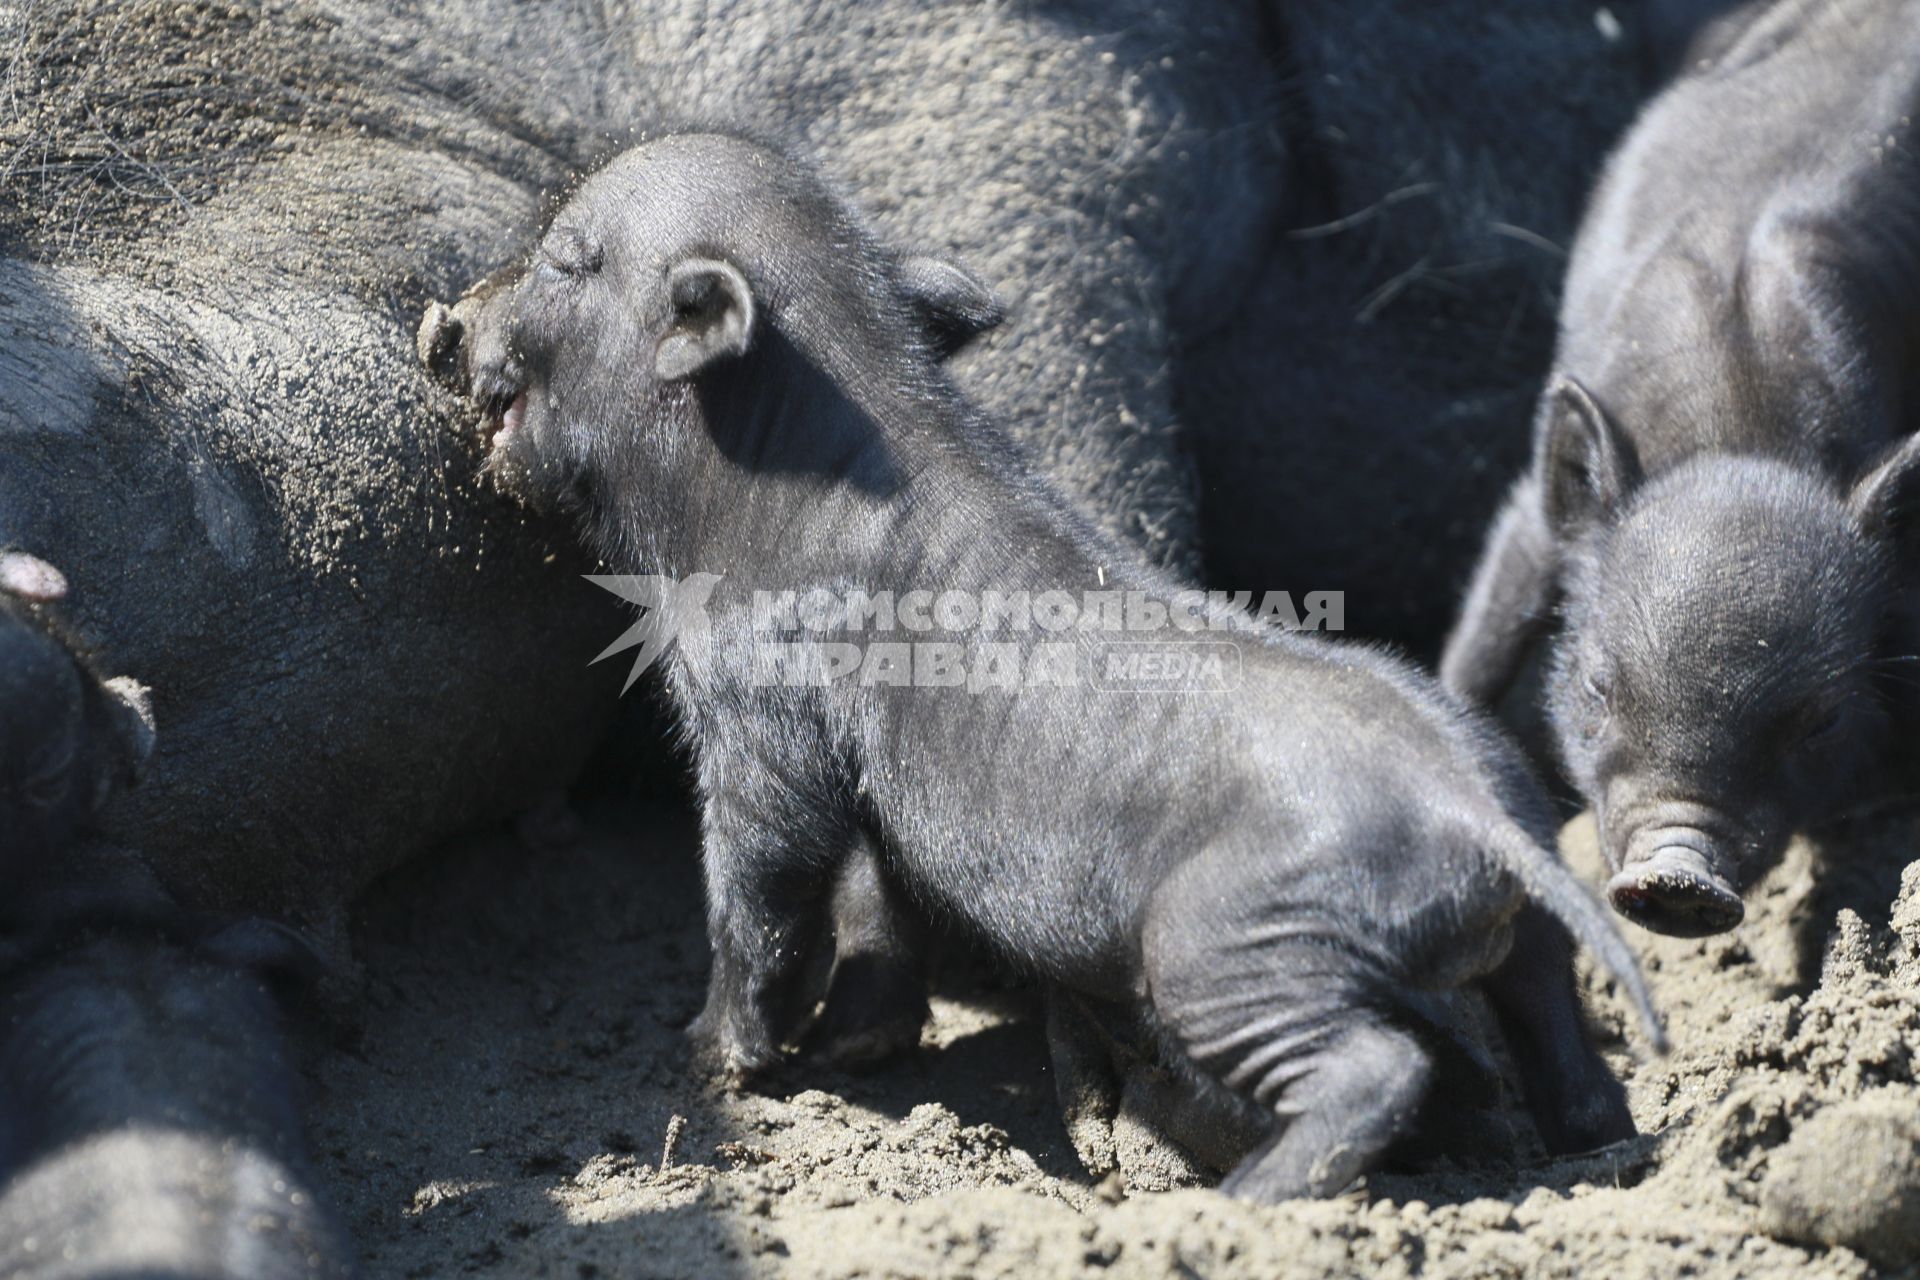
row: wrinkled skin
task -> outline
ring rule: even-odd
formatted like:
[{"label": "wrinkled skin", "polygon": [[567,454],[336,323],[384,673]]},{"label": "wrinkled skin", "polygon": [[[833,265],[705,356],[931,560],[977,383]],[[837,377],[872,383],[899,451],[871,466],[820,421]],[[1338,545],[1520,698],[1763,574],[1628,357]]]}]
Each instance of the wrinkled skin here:
[{"label": "wrinkled skin", "polygon": [[[1483,979],[1514,1044],[1545,1139],[1557,1149],[1583,1149],[1633,1132],[1622,1094],[1581,1028],[1565,935],[1529,897],[1601,953],[1659,1034],[1632,958],[1603,912],[1548,852],[1547,806],[1514,750],[1408,668],[1377,653],[1274,632],[1217,608],[1220,635],[1247,667],[1235,688],[1126,698],[1086,682],[1014,689],[759,680],[755,595],[847,583],[900,600],[914,589],[1043,592],[1096,583],[1170,604],[1179,586],[1091,525],[945,378],[917,319],[926,304],[853,214],[792,158],[736,136],[685,133],[643,143],[581,182],[516,276],[495,283],[461,321],[470,391],[485,415],[490,468],[533,502],[569,512],[621,572],[714,575],[698,609],[664,601],[651,616],[676,630],[665,656],[667,690],[686,728],[700,785],[713,964],[708,1002],[692,1033],[713,1064],[737,1077],[771,1066],[805,1004],[794,999],[810,937],[849,853],[871,840],[886,873],[1026,969],[1068,989],[1146,1012],[1191,1069],[1237,1093],[1265,1136],[1223,1187],[1260,1202],[1337,1192],[1411,1130],[1427,1093],[1432,992]],[[978,660],[982,632],[936,627],[930,634]],[[1035,632],[999,634],[1032,660]]]},{"label": "wrinkled skin", "polygon": [[1167,375],[1178,333],[1213,323],[1279,201],[1276,79],[1263,20],[1239,4],[1053,3],[1040,6],[748,4],[714,22],[705,4],[575,5],[297,6],[259,22],[245,9],[88,1],[12,6],[0,18],[0,46],[18,59],[0,125],[0,247],[0,540],[42,553],[73,580],[72,628],[105,668],[139,673],[167,730],[147,785],[115,802],[106,824],[187,906],[255,911],[312,924],[333,942],[346,898],[433,838],[513,812],[570,778],[615,705],[619,674],[586,663],[621,627],[611,598],[544,561],[590,569],[524,511],[475,491],[471,461],[443,425],[455,410],[405,358],[408,328],[426,296],[451,297],[537,222],[541,197],[631,129],[693,112],[754,122],[803,139],[901,243],[963,253],[1010,301],[1010,322],[960,357],[959,377],[1116,529],[1164,560],[1191,556],[1192,497]]},{"label": "wrinkled skin", "polygon": [[[1692,936],[1730,929],[1744,916],[1740,895],[1777,859],[1791,834],[1838,818],[1901,786],[1898,726],[1913,713],[1913,505],[1920,492],[1920,443],[1912,377],[1920,333],[1920,181],[1912,120],[1920,89],[1920,6],[1784,2],[1724,15],[1689,70],[1648,111],[1612,162],[1578,241],[1568,282],[1556,376],[1538,410],[1534,464],[1500,517],[1441,667],[1454,691],[1490,705],[1502,697],[1545,632],[1552,631],[1546,708],[1567,776],[1594,808],[1614,875],[1608,893],[1617,910],[1657,931]],[[1869,151],[1839,144],[1857,136],[1887,140]]]},{"label": "wrinkled skin", "polygon": [[353,1274],[352,1254],[314,1194],[292,1066],[273,987],[315,963],[301,943],[270,925],[238,924],[195,941],[131,927],[75,937],[30,956],[10,955],[0,979],[0,1274],[21,1279],[123,1275],[193,1277],[197,1280],[331,1280]]}]

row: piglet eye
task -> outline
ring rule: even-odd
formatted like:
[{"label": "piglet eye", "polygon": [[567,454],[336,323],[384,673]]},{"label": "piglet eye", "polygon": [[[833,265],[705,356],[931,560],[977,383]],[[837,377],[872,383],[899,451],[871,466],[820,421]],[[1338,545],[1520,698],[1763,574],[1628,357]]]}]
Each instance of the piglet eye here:
[{"label": "piglet eye", "polygon": [[1840,729],[1843,721],[1842,707],[1836,706],[1828,710],[1811,724],[1804,734],[1801,741],[1803,746],[1814,746],[1832,739]]},{"label": "piglet eye", "polygon": [[536,253],[535,273],[549,283],[598,273],[604,256],[598,243],[579,231],[567,228],[558,228],[548,235]]},{"label": "piglet eye", "polygon": [[1606,673],[1590,668],[1584,673],[1583,686],[1590,699],[1596,703],[1605,704],[1610,700],[1612,691],[1611,679]]}]

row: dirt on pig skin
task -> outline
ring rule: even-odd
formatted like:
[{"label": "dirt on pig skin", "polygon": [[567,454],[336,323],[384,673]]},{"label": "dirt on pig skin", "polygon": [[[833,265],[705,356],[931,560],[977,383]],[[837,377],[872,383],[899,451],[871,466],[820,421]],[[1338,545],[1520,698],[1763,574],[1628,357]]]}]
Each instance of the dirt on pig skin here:
[{"label": "dirt on pig skin", "polygon": [[[1081,1172],[1058,1119],[1035,996],[968,961],[945,964],[917,1058],[857,1077],[795,1062],[753,1092],[731,1095],[689,1076],[680,1028],[699,1010],[706,962],[692,818],[670,802],[594,807],[578,842],[536,854],[505,833],[477,837],[376,888],[359,910],[357,943],[370,975],[352,1047],[326,1051],[311,1068],[315,1137],[324,1179],[372,1277],[1121,1277],[1861,1277],[1898,1271],[1904,1242],[1920,1239],[1912,1187],[1860,1206],[1856,1164],[1823,1149],[1856,1112],[1883,1117],[1920,1099],[1920,818],[1891,816],[1789,851],[1734,934],[1684,941],[1633,931],[1676,1046],[1666,1060],[1642,1061],[1622,1035],[1628,1011],[1604,979],[1583,975],[1644,1136],[1585,1158],[1476,1154],[1383,1173],[1332,1201],[1255,1208],[1193,1184],[1191,1166],[1123,1116],[1116,1137],[1122,1172],[1096,1183]],[[1527,1131],[1508,1088],[1483,1105],[1443,1091],[1432,1106],[1457,1112],[1455,1128],[1494,1135]],[[1562,836],[1568,858],[1591,882],[1602,873],[1589,822],[1579,819]]]}]

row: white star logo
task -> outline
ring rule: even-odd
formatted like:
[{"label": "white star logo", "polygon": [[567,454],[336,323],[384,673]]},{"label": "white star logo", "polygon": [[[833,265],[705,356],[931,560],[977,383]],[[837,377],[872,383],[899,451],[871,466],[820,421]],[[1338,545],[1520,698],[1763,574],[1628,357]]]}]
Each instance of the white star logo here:
[{"label": "white star logo", "polygon": [[723,575],[697,572],[680,581],[663,575],[584,575],[587,580],[638,607],[642,612],[638,620],[592,660],[594,664],[629,648],[638,648],[632,669],[621,691],[623,695],[671,643],[705,646],[710,635],[706,603]]}]

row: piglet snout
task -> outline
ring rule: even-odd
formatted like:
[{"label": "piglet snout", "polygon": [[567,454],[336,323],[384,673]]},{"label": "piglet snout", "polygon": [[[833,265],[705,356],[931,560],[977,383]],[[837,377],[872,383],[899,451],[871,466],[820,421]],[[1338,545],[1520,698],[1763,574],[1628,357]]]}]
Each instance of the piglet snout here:
[{"label": "piglet snout", "polygon": [[1662,828],[1636,834],[1623,869],[1607,884],[1607,898],[1618,913],[1653,932],[1682,937],[1705,936],[1733,929],[1744,917],[1743,901],[1716,865],[1720,860],[1715,842],[1706,833],[1690,828]]},{"label": "piglet snout", "polygon": [[449,308],[436,300],[427,305],[416,335],[416,354],[422,366],[434,380],[455,391],[466,390],[460,384],[459,350],[464,333],[464,322]]}]

